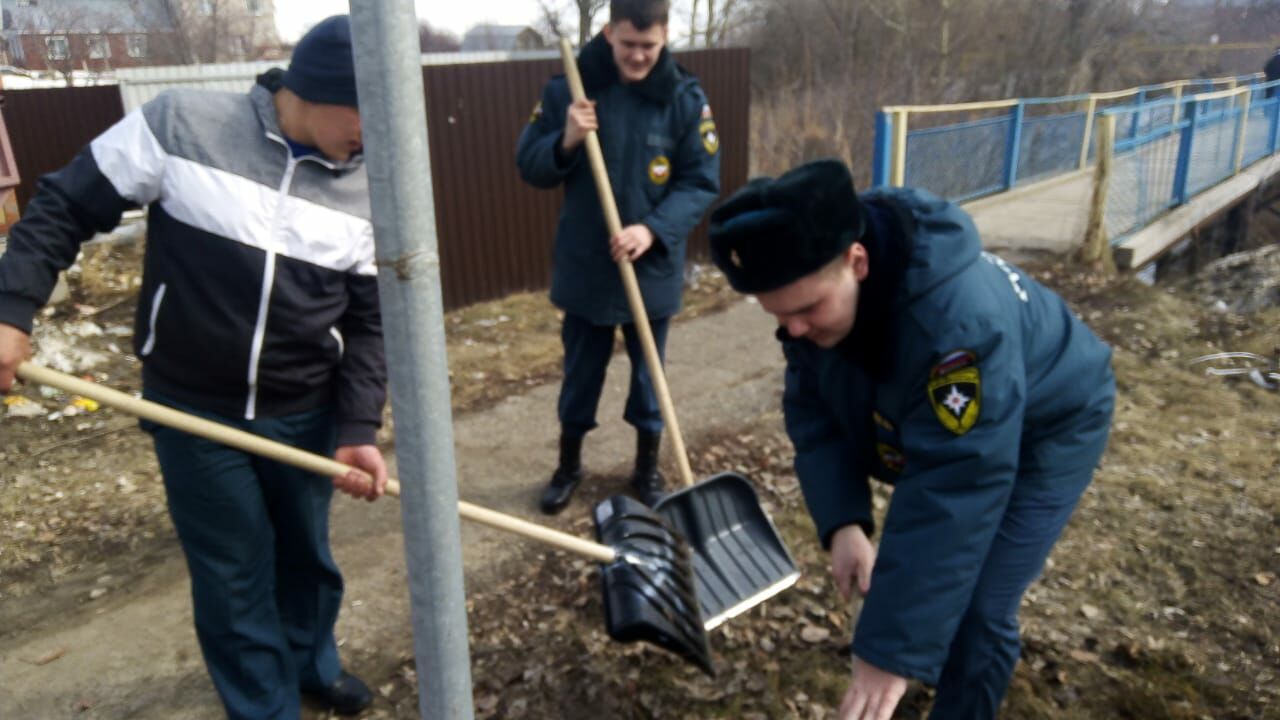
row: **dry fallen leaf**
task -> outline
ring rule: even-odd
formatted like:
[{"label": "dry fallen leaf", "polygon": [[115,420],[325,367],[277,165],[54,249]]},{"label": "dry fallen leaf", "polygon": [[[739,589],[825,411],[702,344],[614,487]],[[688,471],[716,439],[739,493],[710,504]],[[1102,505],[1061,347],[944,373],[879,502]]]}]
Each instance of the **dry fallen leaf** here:
[{"label": "dry fallen leaf", "polygon": [[829,630],[824,628],[813,626],[805,626],[801,632],[801,638],[806,642],[813,644],[819,643],[828,639],[831,634]]},{"label": "dry fallen leaf", "polygon": [[1096,664],[1100,662],[1100,656],[1094,653],[1082,650],[1073,650],[1068,654],[1076,661],[1087,664]]},{"label": "dry fallen leaf", "polygon": [[65,655],[69,650],[65,647],[60,647],[41,656],[34,661],[30,661],[32,665],[41,666],[46,665],[59,659]]},{"label": "dry fallen leaf", "polygon": [[1259,572],[1254,577],[1255,581],[1261,586],[1266,587],[1270,586],[1276,579],[1276,574],[1269,572]]}]

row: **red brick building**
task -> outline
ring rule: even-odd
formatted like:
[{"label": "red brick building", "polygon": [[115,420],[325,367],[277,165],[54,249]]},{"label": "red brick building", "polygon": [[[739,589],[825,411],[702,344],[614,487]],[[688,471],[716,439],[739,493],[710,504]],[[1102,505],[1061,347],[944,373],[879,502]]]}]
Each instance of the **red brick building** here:
[{"label": "red brick building", "polygon": [[136,66],[253,60],[280,48],[275,25],[273,0],[0,0],[3,22],[0,32],[0,63],[32,71],[79,71],[100,72]]}]

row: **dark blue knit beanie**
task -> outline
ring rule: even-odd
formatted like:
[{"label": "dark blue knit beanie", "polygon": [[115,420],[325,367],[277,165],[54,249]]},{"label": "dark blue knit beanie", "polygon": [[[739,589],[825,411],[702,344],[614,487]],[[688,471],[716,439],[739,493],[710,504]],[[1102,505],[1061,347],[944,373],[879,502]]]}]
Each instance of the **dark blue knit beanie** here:
[{"label": "dark blue knit beanie", "polygon": [[358,106],[349,17],[343,14],[327,18],[316,25],[299,40],[283,80],[284,86],[306,101],[319,104]]}]

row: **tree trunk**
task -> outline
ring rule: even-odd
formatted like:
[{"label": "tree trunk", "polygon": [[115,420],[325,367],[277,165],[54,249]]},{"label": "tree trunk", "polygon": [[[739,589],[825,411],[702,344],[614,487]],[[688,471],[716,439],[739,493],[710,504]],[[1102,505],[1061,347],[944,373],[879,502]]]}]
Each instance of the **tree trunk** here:
[{"label": "tree trunk", "polygon": [[591,26],[594,14],[592,6],[591,0],[578,0],[577,4],[579,12],[579,47],[585,46],[591,38]]},{"label": "tree trunk", "polygon": [[690,15],[690,32],[689,47],[697,47],[698,27],[698,9],[700,4],[700,0],[692,0]]}]

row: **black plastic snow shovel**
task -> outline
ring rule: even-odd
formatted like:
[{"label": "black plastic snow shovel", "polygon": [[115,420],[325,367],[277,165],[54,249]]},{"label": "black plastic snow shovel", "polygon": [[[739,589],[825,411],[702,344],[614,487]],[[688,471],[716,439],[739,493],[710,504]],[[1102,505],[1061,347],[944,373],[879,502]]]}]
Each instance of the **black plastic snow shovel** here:
[{"label": "black plastic snow shovel", "polygon": [[[705,629],[711,629],[795,584],[800,573],[774,526],[761,507],[754,489],[744,476],[726,472],[695,484],[664,372],[632,263],[625,258],[617,262],[664,422],[669,431],[684,487],[659,501],[654,510],[683,534],[694,554],[697,594]],[[591,131],[584,142],[610,236],[617,236],[623,229],[596,132]],[[561,53],[573,100],[585,99],[585,92],[569,41],[561,39]],[[612,499],[595,509],[598,526],[602,512],[608,517]]]},{"label": "black plastic snow shovel", "polygon": [[[614,502],[617,510],[604,517],[596,517],[601,544],[462,501],[457,506],[462,517],[601,562],[608,635],[621,642],[644,641],[675,653],[709,674],[714,673],[706,632],[695,593],[695,564],[685,540],[652,511],[630,498],[618,497],[605,502]],[[17,369],[17,378],[73,393],[142,418],[260,456],[326,476],[345,476],[354,469],[337,461],[130,395],[31,363],[21,363]],[[386,493],[399,498],[400,488],[397,480],[388,480]]]}]

